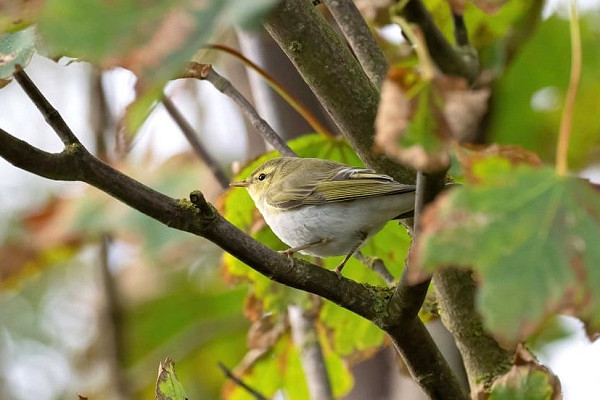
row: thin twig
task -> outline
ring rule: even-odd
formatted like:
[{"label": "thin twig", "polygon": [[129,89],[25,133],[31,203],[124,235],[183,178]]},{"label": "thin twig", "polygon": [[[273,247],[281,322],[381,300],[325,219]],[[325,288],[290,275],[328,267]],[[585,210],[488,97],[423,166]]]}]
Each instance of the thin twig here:
[{"label": "thin twig", "polygon": [[101,235],[100,242],[100,266],[105,305],[103,319],[107,322],[103,330],[103,336],[106,340],[107,354],[107,358],[114,389],[119,399],[127,399],[131,398],[128,381],[123,370],[123,357],[125,354],[125,348],[123,338],[123,316],[119,293],[115,284],[113,275],[110,270],[109,257],[110,245],[112,241],[111,235],[106,233]]},{"label": "thin twig", "polygon": [[557,142],[556,169],[556,173],[560,176],[565,176],[568,171],[568,153],[569,143],[572,127],[572,122],[578,88],[581,75],[582,61],[581,37],[576,2],[572,0],[571,3],[570,29],[571,39],[571,70],[569,84],[562,115],[558,143]]},{"label": "thin twig", "polygon": [[397,6],[391,12],[402,17],[406,18],[408,22],[417,24],[423,33],[428,50],[436,64],[442,72],[451,75],[461,76],[465,78],[470,82],[474,82],[479,72],[479,66],[476,54],[469,52],[463,52],[456,49],[448,43],[441,32],[434,23],[431,16],[420,0],[410,0],[401,7]]},{"label": "thin twig", "polygon": [[218,90],[232,99],[240,108],[243,113],[263,138],[275,148],[282,156],[297,157],[296,154],[259,114],[249,101],[225,78],[220,75],[208,64],[191,63],[184,76],[185,77],[200,79],[208,81]]},{"label": "thin twig", "polygon": [[376,87],[380,88],[388,70],[389,66],[385,57],[355,4],[353,0],[324,0],[323,2],[327,7],[336,21],[339,27],[365,72]]},{"label": "thin twig", "polygon": [[454,31],[454,36],[456,44],[460,46],[465,46],[469,45],[468,33],[464,20],[463,15],[457,14],[453,12],[452,15],[453,19]]},{"label": "thin twig", "polygon": [[310,310],[305,310],[300,306],[291,304],[288,308],[288,314],[294,343],[300,354],[301,362],[306,378],[311,400],[333,400],[333,394],[321,346],[315,324],[316,315],[311,315]]},{"label": "thin twig", "polygon": [[354,256],[362,263],[368,268],[372,270],[378,274],[384,281],[388,285],[392,285],[395,280],[393,275],[389,271],[382,260],[376,257],[372,257],[366,256],[361,252],[357,251]]},{"label": "thin twig", "polygon": [[268,398],[263,395],[255,389],[251,387],[233,374],[223,363],[219,362],[218,365],[224,374],[236,384],[245,390],[257,400],[268,400]]},{"label": "thin twig", "polygon": [[21,69],[14,74],[14,78],[19,84],[38,109],[50,127],[52,127],[55,132],[65,145],[74,144],[81,144],[55,108],[51,105],[25,72],[25,71]]},{"label": "thin twig", "polygon": [[93,127],[95,140],[95,153],[97,157],[104,161],[108,161],[108,152],[106,140],[106,132],[110,117],[107,102],[106,95],[102,83],[102,71],[98,68],[93,68],[90,78],[91,89],[90,92],[90,123]]},{"label": "thin twig", "polygon": [[193,127],[188,122],[169,97],[165,95],[162,100],[163,105],[171,117],[178,126],[188,141],[195,153],[205,164],[211,171],[223,189],[227,189],[229,186],[229,179],[225,173],[213,157],[212,157],[199,140]]},{"label": "thin twig", "polygon": [[210,44],[205,47],[212,49],[223,51],[239,59],[262,77],[273,90],[278,94],[295,110],[296,110],[317,133],[322,133],[330,137],[335,137],[336,135],[329,130],[322,124],[319,121],[306,106],[301,103],[279,82],[271,75],[268,72],[236,50],[227,46],[216,44]]},{"label": "thin twig", "polygon": [[399,314],[399,318],[416,318],[421,307],[425,299],[429,285],[431,279],[427,279],[416,285],[409,284],[409,277],[412,271],[411,260],[411,255],[414,247],[414,243],[418,240],[419,233],[421,229],[421,221],[424,208],[428,204],[444,189],[446,175],[445,170],[434,174],[427,174],[420,171],[417,174],[415,201],[414,222],[413,233],[413,239],[401,278],[388,305]]}]

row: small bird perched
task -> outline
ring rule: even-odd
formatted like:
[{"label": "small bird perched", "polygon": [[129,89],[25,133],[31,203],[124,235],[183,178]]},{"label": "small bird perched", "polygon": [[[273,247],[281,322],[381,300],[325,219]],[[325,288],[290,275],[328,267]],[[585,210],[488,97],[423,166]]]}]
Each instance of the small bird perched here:
[{"label": "small bird perched", "polygon": [[347,261],[357,251],[367,238],[381,230],[387,222],[413,210],[415,199],[415,186],[398,183],[390,177],[368,169],[352,167],[333,161],[314,158],[281,157],[267,161],[254,170],[246,180],[231,183],[231,186],[246,188],[258,209],[273,232],[291,248],[283,252],[291,257],[294,252],[320,257],[346,255],[345,259],[333,270],[339,274]]}]

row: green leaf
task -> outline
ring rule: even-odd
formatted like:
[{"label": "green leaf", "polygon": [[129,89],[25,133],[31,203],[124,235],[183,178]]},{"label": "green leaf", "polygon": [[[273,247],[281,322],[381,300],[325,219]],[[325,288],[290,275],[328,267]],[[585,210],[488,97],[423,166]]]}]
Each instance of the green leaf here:
[{"label": "green leaf", "polygon": [[0,36],[0,88],[8,84],[18,65],[21,69],[27,66],[34,52],[35,44],[35,31],[33,27],[31,27],[12,33],[6,33]]},{"label": "green leaf", "polygon": [[244,29],[258,29],[261,25],[263,16],[276,4],[278,3],[278,0],[255,0],[251,1],[245,0],[229,0],[228,15],[233,21],[237,21]]},{"label": "green leaf", "polygon": [[554,398],[552,388],[549,382],[549,378],[547,374],[539,370],[520,369],[515,371],[510,381],[502,385],[495,385],[488,400],[550,400]]},{"label": "green leaf", "polygon": [[493,384],[489,399],[492,400],[557,400],[562,398],[560,383],[556,376],[547,368],[539,363],[531,353],[526,349],[519,345],[516,351],[516,355],[513,367],[505,374],[497,379]]},{"label": "green leaf", "polygon": [[163,362],[159,364],[159,373],[156,388],[156,396],[157,400],[187,400],[187,397],[183,388],[177,377],[174,368],[174,363],[169,357]]},{"label": "green leaf", "polygon": [[476,172],[483,183],[479,186],[464,186],[454,189],[427,210],[424,217],[423,232],[417,247],[417,264],[428,272],[444,266],[472,267],[479,277],[481,285],[477,301],[486,325],[498,338],[511,343],[523,340],[536,331],[551,314],[562,311],[573,313],[585,321],[589,332],[597,332],[600,328],[600,271],[597,267],[600,263],[600,248],[596,245],[600,232],[600,199],[587,182],[571,177],[558,177],[548,168],[534,169],[527,166],[511,167],[509,160],[492,159],[476,164]]},{"label": "green leaf", "polygon": [[[306,378],[301,363],[299,351],[293,342],[290,333],[282,336],[271,350],[259,360],[241,377],[244,382],[264,395],[270,398],[279,390],[284,390],[286,397],[292,400],[302,400],[310,398],[306,382]],[[324,332],[319,332],[319,341],[322,345],[326,366],[332,387],[334,397],[339,398],[348,393],[352,386],[353,380],[349,370],[343,361],[327,344]],[[253,398],[243,389],[237,386],[228,391],[225,397],[229,400],[249,400]]]}]

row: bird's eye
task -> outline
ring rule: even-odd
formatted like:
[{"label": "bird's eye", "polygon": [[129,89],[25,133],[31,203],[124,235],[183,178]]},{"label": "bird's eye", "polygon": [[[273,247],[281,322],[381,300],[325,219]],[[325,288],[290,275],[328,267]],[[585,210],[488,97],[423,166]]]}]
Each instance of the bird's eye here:
[{"label": "bird's eye", "polygon": [[258,180],[261,181],[262,181],[266,178],[266,174],[262,173],[258,176]]}]

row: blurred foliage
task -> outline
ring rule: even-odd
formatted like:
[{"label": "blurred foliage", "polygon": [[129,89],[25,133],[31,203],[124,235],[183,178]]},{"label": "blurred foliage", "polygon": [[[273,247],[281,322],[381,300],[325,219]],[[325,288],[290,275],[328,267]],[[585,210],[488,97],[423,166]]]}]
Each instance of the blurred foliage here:
[{"label": "blurred foliage", "polygon": [[[558,128],[569,78],[570,62],[569,25],[568,21],[557,17],[552,17],[542,22],[529,41],[523,44],[517,56],[503,75],[495,82],[491,107],[488,140],[501,143],[519,145],[540,155],[544,161],[553,163]],[[581,27],[583,58],[582,74],[575,107],[577,116],[573,121],[573,134],[570,141],[569,161],[573,168],[583,168],[591,162],[598,162],[598,151],[600,143],[600,104],[597,100],[597,94],[600,89],[600,76],[596,73],[600,68],[600,55],[598,51],[600,44],[600,35],[598,31],[598,12],[582,16]]]},{"label": "blurred foliage", "polygon": [[34,27],[30,27],[13,33],[0,34],[0,88],[8,84],[14,72],[19,68],[24,68],[29,62],[34,53],[35,39]]}]

